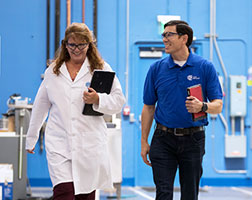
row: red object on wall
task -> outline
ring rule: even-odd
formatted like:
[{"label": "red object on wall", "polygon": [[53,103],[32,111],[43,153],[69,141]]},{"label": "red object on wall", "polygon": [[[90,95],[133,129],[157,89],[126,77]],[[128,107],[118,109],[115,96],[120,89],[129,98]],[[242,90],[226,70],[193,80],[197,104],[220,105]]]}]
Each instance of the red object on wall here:
[{"label": "red object on wall", "polygon": [[129,106],[125,106],[123,110],[123,115],[125,116],[129,116],[130,112],[130,107]]}]

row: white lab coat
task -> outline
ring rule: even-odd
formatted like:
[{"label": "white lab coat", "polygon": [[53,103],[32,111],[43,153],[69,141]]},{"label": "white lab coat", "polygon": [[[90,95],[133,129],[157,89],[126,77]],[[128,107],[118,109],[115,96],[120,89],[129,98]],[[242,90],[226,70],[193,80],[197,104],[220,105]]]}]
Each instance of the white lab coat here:
[{"label": "white lab coat", "polygon": [[[102,116],[87,116],[82,114],[84,103],[82,97],[84,92],[88,87],[92,76],[87,57],[74,81],[72,81],[66,67],[65,62],[61,67],[59,77],[53,73],[53,65],[49,66],[45,73],[44,79],[40,86],[33,105],[32,113],[26,141],[26,149],[30,149],[34,148],[39,136],[39,131],[49,112],[48,120],[45,132],[45,144],[49,171],[53,186],[60,183],[74,181],[75,194],[85,193],[89,193],[96,189],[112,188],[112,182],[107,144],[107,129],[106,124]],[[93,105],[94,110],[107,114],[114,114],[120,112],[125,101],[118,78],[115,76],[110,95],[103,93],[98,93],[99,97],[99,105]],[[104,71],[112,71],[111,67],[105,62],[104,67]]]}]

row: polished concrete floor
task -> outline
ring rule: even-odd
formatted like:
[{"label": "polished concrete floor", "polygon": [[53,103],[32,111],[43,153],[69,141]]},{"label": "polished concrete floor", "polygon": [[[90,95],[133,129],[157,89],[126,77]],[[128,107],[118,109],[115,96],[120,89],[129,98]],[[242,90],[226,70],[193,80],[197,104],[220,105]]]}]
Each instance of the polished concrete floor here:
[{"label": "polished concrete floor", "polygon": [[[199,200],[251,200],[252,198],[252,187],[202,187],[204,188],[200,188]],[[138,200],[154,200],[155,198],[155,193],[154,188],[129,187],[122,187],[121,192],[121,199]],[[33,197],[29,199],[44,200],[49,200],[52,195],[52,189],[50,188],[31,188],[32,196]],[[100,200],[111,199],[117,199],[115,191],[99,191],[99,198]],[[180,198],[180,194],[179,189],[175,189],[174,192],[174,200],[179,200]]]}]

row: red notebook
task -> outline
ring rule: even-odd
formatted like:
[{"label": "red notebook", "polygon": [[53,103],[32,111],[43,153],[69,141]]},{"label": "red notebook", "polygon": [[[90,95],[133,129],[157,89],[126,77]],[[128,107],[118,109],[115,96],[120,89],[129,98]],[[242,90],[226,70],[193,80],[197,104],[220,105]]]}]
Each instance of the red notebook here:
[{"label": "red notebook", "polygon": [[[193,96],[197,98],[198,99],[203,102],[204,101],[203,96],[201,84],[198,84],[187,88],[188,97],[189,96]],[[196,121],[201,120],[205,118],[206,118],[207,114],[204,112],[201,112],[197,113],[192,113],[193,122],[194,121]]]}]

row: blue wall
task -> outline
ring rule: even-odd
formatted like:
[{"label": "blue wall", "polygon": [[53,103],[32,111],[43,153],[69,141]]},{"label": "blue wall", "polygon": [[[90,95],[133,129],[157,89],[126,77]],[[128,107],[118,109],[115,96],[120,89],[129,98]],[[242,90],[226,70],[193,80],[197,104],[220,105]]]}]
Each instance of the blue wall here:
[{"label": "blue wall", "polygon": [[[162,47],[157,15],[179,15],[183,20],[188,21],[193,28],[196,39],[195,44],[199,49],[198,53],[205,58],[209,58],[209,39],[204,36],[210,32],[210,1],[194,0],[171,0],[142,0],[134,1],[130,0],[129,33],[129,95],[128,104],[135,115],[136,122],[130,122],[128,117],[122,115],[123,145],[123,185],[153,185],[150,168],[142,163],[140,155],[140,123],[137,117],[141,114],[142,104],[142,87],[146,72],[153,59],[139,59],[139,47]],[[0,112],[4,113],[7,109],[6,102],[9,96],[14,93],[19,93],[24,97],[29,97],[33,101],[41,81],[41,75],[46,67],[46,1],[22,0],[0,1],[0,4],[0,96]],[[223,0],[216,2],[216,32],[218,36],[217,40],[221,51],[228,75],[247,75],[248,68],[252,65],[252,37],[252,12],[252,0]],[[252,170],[251,163],[250,133],[251,119],[251,103],[249,99],[251,92],[251,86],[247,86],[247,104],[247,115],[245,119],[245,133],[247,137],[247,157],[243,159],[224,159],[224,136],[225,130],[219,118],[213,121],[209,119],[210,123],[207,129],[206,152],[204,159],[204,172],[201,185],[251,185]],[[98,0],[98,47],[102,56],[112,67],[117,73],[124,91],[126,87],[125,73],[126,69],[126,1],[110,0],[104,1]],[[37,146],[37,155],[28,155],[28,176],[32,185],[42,186],[50,184],[45,153],[40,154]],[[55,0],[50,0],[50,58],[54,58],[55,8]],[[72,22],[81,22],[81,14],[82,0],[73,0],[71,6]],[[85,3],[85,23],[93,30],[93,4],[90,0]],[[61,1],[60,30],[60,41],[64,36],[64,31],[66,27],[66,1]],[[246,169],[248,174],[225,174],[217,173],[213,167],[213,160],[217,169]],[[213,62],[218,72],[223,76],[222,68],[215,52]],[[231,130],[230,119],[228,118],[229,131]],[[215,132],[215,138],[211,136]]]}]

